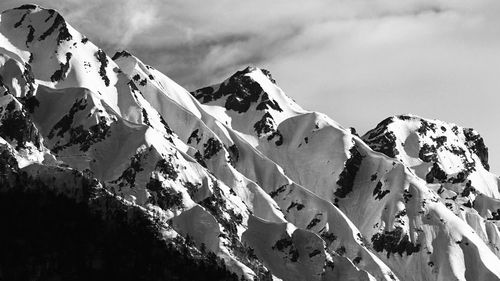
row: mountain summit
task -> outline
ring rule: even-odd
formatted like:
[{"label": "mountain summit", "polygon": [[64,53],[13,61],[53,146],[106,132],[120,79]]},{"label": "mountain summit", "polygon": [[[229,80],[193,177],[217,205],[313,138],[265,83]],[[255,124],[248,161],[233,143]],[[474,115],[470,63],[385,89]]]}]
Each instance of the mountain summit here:
[{"label": "mountain summit", "polygon": [[111,57],[76,30],[56,11],[31,4],[2,12],[0,17],[0,216],[3,226],[0,237],[4,244],[0,256],[0,279],[11,280],[410,280],[500,280],[500,178],[489,171],[488,151],[479,132],[453,124],[411,115],[390,117],[361,137],[323,114],[303,109],[283,92],[267,70],[249,66],[220,83],[190,92],[125,50]]}]

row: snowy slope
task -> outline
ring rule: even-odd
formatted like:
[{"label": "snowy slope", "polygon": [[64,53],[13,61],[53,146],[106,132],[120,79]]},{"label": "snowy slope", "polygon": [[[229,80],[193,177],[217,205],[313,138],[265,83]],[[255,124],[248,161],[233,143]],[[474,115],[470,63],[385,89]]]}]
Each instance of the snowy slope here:
[{"label": "snowy slope", "polygon": [[[117,52],[112,58],[68,24],[57,11],[33,5],[25,5],[2,13],[0,17],[0,107],[1,194],[6,198],[23,198],[34,192],[48,196],[56,195],[76,202],[104,219],[105,223],[136,229],[145,223],[154,237],[142,236],[170,256],[172,250],[189,264],[211,264],[211,269],[201,266],[192,272],[207,272],[200,280],[214,276],[226,280],[490,280],[500,280],[498,221],[500,217],[499,178],[488,171],[487,150],[477,131],[409,115],[387,119],[361,138],[323,114],[304,110],[280,89],[268,71],[252,67],[237,72],[222,83],[190,93],[168,77],[126,51]],[[181,266],[167,268],[173,272],[182,272]],[[195,278],[186,273],[185,281]]]},{"label": "snowy slope", "polygon": [[[341,248],[351,260],[359,256],[364,256],[366,262],[362,264],[362,268],[370,269],[371,273],[380,278],[389,278],[390,271],[376,258],[367,250],[358,238],[358,232],[355,228],[341,212],[330,203],[322,199],[289,179],[275,163],[257,151],[236,131],[226,124],[217,120],[203,109],[197,102],[186,96],[187,92],[169,79],[149,66],[145,66],[136,58],[124,51],[114,56],[116,61],[129,76],[134,77],[139,81],[146,81],[139,86],[146,98],[156,105],[163,116],[173,115],[185,122],[183,124],[171,123],[171,127],[190,145],[200,148],[207,136],[219,139],[212,132],[218,132],[222,143],[221,151],[227,150],[230,158],[230,164],[203,161],[214,173],[222,178],[228,178],[227,173],[221,173],[220,169],[227,166],[235,169],[257,183],[274,198],[280,209],[284,211],[284,217],[290,222],[298,226],[325,236],[338,237],[336,242],[329,245],[330,250]],[[269,215],[259,215],[266,212],[263,205],[259,203],[259,209],[253,214],[265,220]],[[233,183],[233,188],[240,197],[246,195],[236,189],[239,185]],[[345,225],[340,230],[332,229],[330,225],[340,225]],[[189,125],[200,123],[200,118],[207,125]],[[166,104],[170,104],[168,111],[163,108]],[[277,270],[276,266],[271,265],[271,269]],[[165,91],[159,91],[160,88],[169,89]],[[198,108],[195,113],[191,113],[194,109]],[[246,202],[249,207],[251,202]]]},{"label": "snowy slope", "polygon": [[[471,273],[464,274],[463,268],[486,268],[485,280],[496,279],[499,273],[494,265],[499,261],[491,251],[498,252],[498,231],[494,223],[478,216],[469,201],[452,200],[439,196],[439,188],[432,180],[428,183],[422,180],[422,172],[434,174],[431,164],[422,168],[416,159],[404,158],[391,159],[395,154],[381,155],[370,148],[383,152],[406,141],[405,149],[412,155],[418,155],[419,148],[411,147],[419,142],[408,137],[410,132],[400,138],[388,137],[378,132],[364,139],[371,147],[362,140],[327,117],[317,113],[300,111],[299,107],[288,102],[274,106],[261,106],[262,102],[287,99],[269,76],[268,72],[249,68],[220,84],[193,92],[193,96],[203,103],[206,109],[221,120],[234,124],[234,128],[260,151],[282,167],[286,175],[318,195],[339,207],[369,241],[375,253],[403,280],[446,280],[450,274],[461,281]],[[444,139],[449,151],[459,150],[464,152],[453,159],[438,158],[456,165],[463,170],[450,171],[450,178],[475,163],[473,177],[482,184],[483,203],[481,212],[491,214],[496,205],[489,198],[495,199],[498,192],[497,184],[498,178],[487,171],[487,154],[479,136],[473,130],[465,130],[460,137]],[[466,239],[474,244],[475,255],[487,265],[464,258],[464,253],[471,254],[469,250],[456,246],[436,251],[433,246],[437,243],[453,245]],[[250,98],[248,110],[234,110],[228,102],[232,96]],[[234,77],[243,76],[248,78],[238,78],[242,83],[233,83]],[[429,133],[426,139],[440,138]],[[248,96],[247,92],[258,93],[257,97]],[[235,119],[248,121],[247,123],[230,121]],[[442,232],[455,235],[437,236]],[[464,181],[460,193],[467,186]],[[446,193],[452,199],[456,194]],[[407,131],[395,130],[403,134]],[[463,220],[456,222],[457,216]],[[263,117],[260,121],[255,115]],[[447,129],[452,132],[452,125]]]}]

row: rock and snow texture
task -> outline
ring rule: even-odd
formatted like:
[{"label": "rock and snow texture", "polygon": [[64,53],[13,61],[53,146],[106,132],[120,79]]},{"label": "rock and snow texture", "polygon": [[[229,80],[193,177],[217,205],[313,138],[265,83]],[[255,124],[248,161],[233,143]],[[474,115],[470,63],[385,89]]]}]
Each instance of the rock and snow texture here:
[{"label": "rock and snow texture", "polygon": [[[13,224],[1,239],[11,239],[22,229],[13,218],[21,203],[31,205],[21,218],[37,217],[41,221],[65,209],[79,219],[60,222],[66,226],[81,222],[85,229],[59,228],[80,237],[94,249],[102,248],[118,254],[115,258],[107,252],[68,248],[81,258],[75,258],[63,247],[54,247],[50,260],[42,265],[44,252],[22,250],[14,256],[1,251],[0,276],[13,280],[67,278],[78,275],[84,280],[102,276],[146,278],[150,280],[174,279],[181,280],[500,280],[500,210],[499,177],[489,172],[487,148],[478,132],[448,123],[407,115],[388,118],[361,138],[323,114],[304,110],[282,91],[267,70],[250,67],[237,72],[222,83],[190,92],[125,50],[111,57],[68,24],[59,12],[34,5],[25,5],[0,14],[0,195],[2,218]],[[58,244],[56,238],[47,238],[44,242]],[[47,237],[59,237],[49,229]],[[54,207],[44,208],[48,199]],[[68,267],[64,260],[75,263]]]}]

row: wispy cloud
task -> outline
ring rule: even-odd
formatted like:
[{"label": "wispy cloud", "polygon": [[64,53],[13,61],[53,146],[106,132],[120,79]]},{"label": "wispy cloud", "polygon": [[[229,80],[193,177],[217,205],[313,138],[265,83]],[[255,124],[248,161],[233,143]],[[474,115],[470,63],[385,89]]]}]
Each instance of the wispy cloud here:
[{"label": "wispy cloud", "polygon": [[[474,12],[481,8],[481,4],[460,5],[453,1],[400,1],[388,0],[366,1],[362,0],[346,1],[331,1],[323,0],[303,2],[282,0],[272,1],[257,0],[253,1],[213,0],[202,1],[188,0],[172,0],[168,1],[152,0],[139,1],[129,0],[90,0],[83,3],[78,0],[40,0],[36,2],[47,7],[58,8],[76,28],[89,35],[91,39],[111,52],[117,49],[126,48],[130,49],[143,59],[161,63],[155,65],[166,71],[186,85],[193,86],[214,81],[227,74],[227,68],[234,69],[247,64],[265,64],[306,51],[327,47],[336,47],[343,44],[344,40],[356,35],[351,32],[359,32],[359,26],[375,27],[391,18],[417,18],[427,14],[439,14],[450,10]],[[22,0],[6,0],[0,7],[12,7],[22,3]],[[338,41],[331,40],[339,36]],[[383,41],[389,38],[378,38]],[[405,34],[404,28],[399,28]]]},{"label": "wispy cloud", "polygon": [[[322,111],[346,126],[354,126],[363,132],[388,115],[412,112],[426,117],[437,118],[477,128],[484,135],[492,153],[493,169],[500,170],[500,129],[491,123],[499,124],[500,62],[500,2],[493,0],[460,1],[450,0],[373,0],[335,0],[299,1],[281,0],[267,1],[207,0],[203,1],[187,0],[109,0],[105,1],[53,0],[41,0],[36,2],[47,7],[58,8],[70,23],[112,54],[116,49],[127,48],[147,63],[156,67],[189,89],[220,81],[245,65],[252,64],[269,68],[286,92],[307,108]],[[7,0],[0,3],[1,10],[22,4],[20,0]]]}]

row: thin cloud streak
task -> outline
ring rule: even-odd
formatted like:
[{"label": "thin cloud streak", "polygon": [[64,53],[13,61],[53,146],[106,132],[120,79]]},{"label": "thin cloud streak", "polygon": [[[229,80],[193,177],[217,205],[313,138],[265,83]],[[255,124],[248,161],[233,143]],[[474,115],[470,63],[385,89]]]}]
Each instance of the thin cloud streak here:
[{"label": "thin cloud streak", "polygon": [[[476,128],[485,138],[491,154],[492,169],[500,173],[500,113],[498,109],[500,86],[498,76],[500,68],[500,2],[493,0],[463,1],[444,0],[438,1],[357,0],[349,1],[291,1],[287,0],[263,1],[209,0],[205,1],[185,0],[110,1],[42,0],[35,2],[44,6],[59,9],[69,22],[112,55],[118,49],[128,49],[149,64],[153,65],[190,90],[223,80],[238,69],[250,64],[268,68],[277,79],[280,86],[306,108],[324,112],[346,126],[353,126],[364,132],[389,115],[411,112],[426,117],[441,119]],[[8,0],[0,4],[2,10],[20,5],[22,1]]]}]

